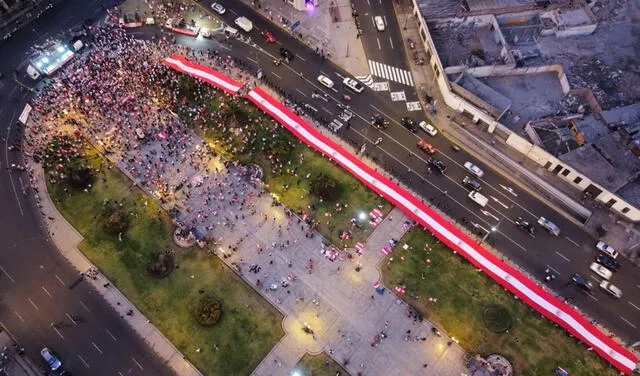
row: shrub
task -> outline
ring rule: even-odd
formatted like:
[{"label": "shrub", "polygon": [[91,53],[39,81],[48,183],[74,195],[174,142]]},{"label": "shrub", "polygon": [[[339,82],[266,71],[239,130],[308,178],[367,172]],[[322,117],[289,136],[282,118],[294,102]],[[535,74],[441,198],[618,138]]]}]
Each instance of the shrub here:
[{"label": "shrub", "polygon": [[154,258],[154,260],[149,264],[147,268],[150,274],[158,278],[163,278],[168,276],[174,270],[175,264],[172,256],[165,252],[159,252]]},{"label": "shrub", "polygon": [[95,177],[93,169],[87,166],[78,165],[74,165],[69,167],[67,172],[66,179],[67,184],[75,189],[84,189],[90,187],[88,186],[94,183]]},{"label": "shrub", "polygon": [[122,210],[115,210],[110,214],[108,214],[106,218],[104,223],[104,227],[105,231],[112,234],[116,234],[123,233],[127,230],[129,223],[129,218],[126,213]]},{"label": "shrub", "polygon": [[499,304],[491,304],[485,308],[482,314],[482,318],[485,325],[489,330],[495,333],[503,333],[511,328],[513,319],[509,310],[503,306]]},{"label": "shrub", "polygon": [[200,298],[193,311],[194,316],[196,320],[200,325],[205,326],[211,326],[217,323],[221,316],[221,305],[219,301],[214,298],[210,296],[205,296]]}]

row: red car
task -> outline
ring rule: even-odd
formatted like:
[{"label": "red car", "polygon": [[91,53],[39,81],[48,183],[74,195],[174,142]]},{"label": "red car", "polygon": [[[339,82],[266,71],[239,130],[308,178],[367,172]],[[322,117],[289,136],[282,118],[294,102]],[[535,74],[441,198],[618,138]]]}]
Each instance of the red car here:
[{"label": "red car", "polygon": [[261,34],[265,39],[267,42],[271,43],[275,43],[276,41],[276,40],[272,33],[271,33],[267,31],[262,31]]},{"label": "red car", "polygon": [[431,144],[427,143],[423,140],[421,140],[423,139],[419,140],[417,146],[421,149],[427,153],[431,155],[435,154],[437,151]]}]

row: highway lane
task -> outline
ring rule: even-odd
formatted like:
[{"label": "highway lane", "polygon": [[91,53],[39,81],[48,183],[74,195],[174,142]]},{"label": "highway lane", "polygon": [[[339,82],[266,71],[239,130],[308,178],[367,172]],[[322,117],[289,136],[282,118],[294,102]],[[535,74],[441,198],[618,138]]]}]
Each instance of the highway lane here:
[{"label": "highway lane", "polygon": [[[347,103],[358,117],[353,119],[350,128],[344,131],[342,137],[352,142],[359,149],[362,144],[367,144],[365,153],[383,164],[406,184],[471,231],[476,230],[474,223],[490,231],[486,241],[526,272],[542,281],[545,269],[550,268],[557,277],[548,287],[567,298],[592,317],[610,328],[630,344],[640,339],[638,312],[640,305],[640,271],[626,260],[620,260],[622,267],[611,280],[622,289],[625,296],[617,301],[597,288],[594,296],[584,293],[569,282],[572,274],[578,272],[597,280],[589,270],[589,265],[597,255],[594,239],[574,222],[564,217],[504,176],[479,162],[464,150],[455,151],[449,141],[441,135],[432,137],[421,131],[414,134],[403,128],[398,121],[403,116],[412,116],[416,121],[425,120],[422,114],[407,111],[402,102],[391,102],[387,92],[375,92],[367,88],[362,94],[353,95],[353,100]],[[349,92],[341,86],[339,78],[349,74],[330,62],[322,59],[279,28],[257,14],[249,7],[240,2],[221,1],[232,10],[223,19],[231,25],[237,15],[249,16],[258,30],[249,33],[259,49],[240,44],[230,54],[245,59],[250,53],[256,56],[261,49],[276,57],[281,44],[298,56],[289,64],[275,68],[268,57],[259,61],[266,76],[276,80],[298,102],[311,104],[321,110],[327,122],[338,116],[337,103],[342,102],[341,95]],[[468,190],[460,185],[462,178],[469,173],[462,167],[465,161],[471,161],[484,169],[481,192],[491,200],[486,208],[481,208],[467,197]],[[439,150],[436,156],[448,165],[448,172],[443,176],[428,172],[426,162],[428,156],[415,146],[420,137],[431,143]],[[538,226],[533,237],[517,227],[514,222],[518,216],[535,223],[540,216],[550,219],[559,226],[562,232],[557,238]],[[389,128],[383,131],[375,129],[367,123],[370,117],[375,112],[384,114],[390,122]],[[336,84],[333,91],[322,87],[315,79],[320,72],[327,73]],[[270,30],[280,42],[271,46],[259,36],[259,30]],[[315,89],[329,94],[329,101],[310,98]],[[377,146],[372,143],[380,136],[384,141]],[[477,240],[482,240],[485,232],[480,229]],[[300,72],[306,80],[300,81]]]},{"label": "highway lane", "polygon": [[[68,0],[57,6],[0,45],[0,54],[3,58],[0,70],[5,76],[0,82],[0,184],[0,266],[0,288],[3,292],[0,308],[0,320],[25,348],[29,356],[44,369],[45,365],[38,352],[44,346],[49,346],[61,359],[66,369],[77,375],[167,375],[172,373],[166,367],[148,348],[113,309],[105,303],[99,294],[83,282],[70,290],[71,283],[78,278],[78,274],[59,253],[51,243],[41,222],[40,214],[31,194],[22,194],[22,187],[28,183],[28,175],[6,168],[12,164],[23,164],[22,155],[16,151],[10,151],[7,147],[20,145],[20,131],[15,121],[32,93],[18,87],[12,80],[13,69],[26,57],[25,53],[32,45],[88,18],[96,19],[104,13],[97,1]],[[107,7],[115,2],[106,2]]]}]

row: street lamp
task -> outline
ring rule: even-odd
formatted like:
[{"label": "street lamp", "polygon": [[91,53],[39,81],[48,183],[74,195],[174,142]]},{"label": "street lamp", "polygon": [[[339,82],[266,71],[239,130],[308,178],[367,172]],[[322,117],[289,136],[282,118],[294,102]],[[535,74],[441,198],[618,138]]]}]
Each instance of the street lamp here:
[{"label": "street lamp", "polygon": [[499,223],[499,221],[495,226],[491,227],[490,231],[486,231],[485,229],[486,232],[484,236],[481,241],[482,242],[483,242],[487,239],[490,234],[497,231],[497,227]]}]

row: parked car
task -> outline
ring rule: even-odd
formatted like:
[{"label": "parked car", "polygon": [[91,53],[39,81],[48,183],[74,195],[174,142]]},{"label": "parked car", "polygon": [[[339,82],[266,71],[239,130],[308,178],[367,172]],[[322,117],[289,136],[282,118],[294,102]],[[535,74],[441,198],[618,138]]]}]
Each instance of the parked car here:
[{"label": "parked car", "polygon": [[478,166],[469,161],[468,161],[464,163],[464,168],[468,171],[474,175],[479,178],[482,178],[484,174],[483,170],[478,167]]},{"label": "parked car", "polygon": [[605,280],[609,280],[611,278],[612,274],[610,270],[596,262],[595,262],[590,265],[590,270],[592,271],[599,276],[605,279]]},{"label": "parked car", "polygon": [[585,277],[582,275],[578,273],[574,273],[571,278],[571,279],[577,286],[586,291],[591,293],[593,288],[593,284]]},{"label": "parked car", "polygon": [[596,263],[597,262],[602,265],[613,271],[617,271],[620,267],[620,264],[612,257],[606,254],[599,254],[596,259]]},{"label": "parked car", "polygon": [[62,366],[62,362],[57,358],[49,348],[45,347],[41,350],[41,352],[40,353],[42,357],[47,363],[49,367],[52,371],[56,371],[57,370]]},{"label": "parked car", "polygon": [[435,154],[437,151],[432,145],[428,143],[421,139],[420,139],[417,144],[418,147],[422,150],[431,155]]},{"label": "parked car", "polygon": [[463,185],[472,190],[476,191],[480,191],[481,189],[481,183],[476,180],[468,176],[465,176],[462,180]]},{"label": "parked car", "polygon": [[618,252],[613,248],[604,242],[600,241],[596,244],[596,248],[605,254],[609,255],[610,256],[615,259],[619,256],[619,252]]},{"label": "parked car", "polygon": [[361,93],[364,89],[364,86],[356,80],[349,77],[345,77],[343,81],[343,85],[344,85],[351,90],[357,93]]},{"label": "parked car", "polygon": [[418,129],[418,127],[415,121],[412,119],[408,117],[402,117],[401,120],[401,124],[407,129],[415,133]]},{"label": "parked car", "polygon": [[621,298],[623,295],[622,291],[616,286],[611,283],[611,282],[604,280],[600,283],[600,287],[608,293],[616,298]]},{"label": "parked car", "polygon": [[446,174],[446,165],[441,161],[431,156],[428,160],[428,164],[442,174]]},{"label": "parked car", "polygon": [[422,121],[419,123],[419,127],[427,133],[432,136],[436,136],[438,133],[437,129],[432,125],[426,122],[426,121]]},{"label": "parked car", "polygon": [[226,10],[221,4],[213,2],[211,6],[214,11],[219,14],[222,15],[226,13]]},{"label": "parked car", "polygon": [[533,235],[535,230],[535,226],[530,222],[526,220],[521,217],[518,217],[515,222],[516,225],[520,228],[528,232]]},{"label": "parked car", "polygon": [[263,31],[259,34],[269,43],[276,43],[276,40],[272,33],[268,31]]},{"label": "parked car", "polygon": [[319,75],[317,78],[318,82],[319,82],[324,86],[328,88],[333,88],[334,84],[332,80],[327,77],[323,75]]},{"label": "parked car", "polygon": [[538,224],[549,231],[552,235],[559,236],[560,232],[561,232],[558,226],[554,223],[544,217],[539,217],[538,222]]},{"label": "parked car", "polygon": [[375,16],[374,19],[375,27],[376,25],[377,30],[381,32],[385,30],[385,24],[383,18],[380,16]]}]

